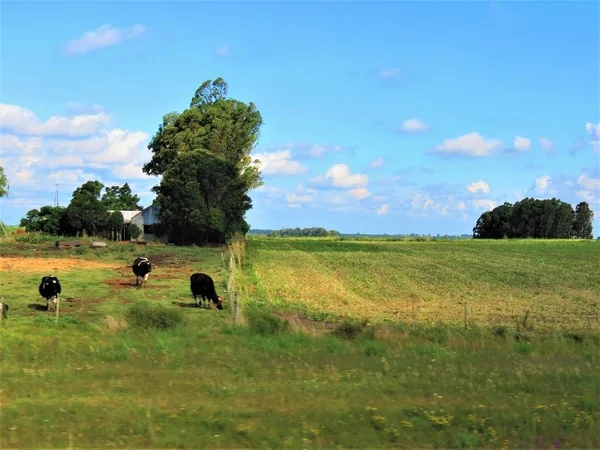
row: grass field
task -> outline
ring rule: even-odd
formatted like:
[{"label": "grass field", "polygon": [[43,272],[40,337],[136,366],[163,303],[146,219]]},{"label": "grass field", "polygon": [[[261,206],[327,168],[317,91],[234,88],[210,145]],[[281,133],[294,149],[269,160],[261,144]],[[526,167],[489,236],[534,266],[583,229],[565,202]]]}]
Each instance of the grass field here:
[{"label": "grass field", "polygon": [[[444,243],[398,243],[271,240],[250,239],[245,277],[246,289],[253,295],[243,308],[248,326],[232,326],[225,286],[227,273],[221,266],[223,249],[109,244],[109,249],[54,250],[49,242],[29,238],[29,243],[0,242],[0,293],[11,308],[0,329],[0,448],[411,448],[600,448],[599,333],[540,333],[530,330],[492,334],[488,329],[416,322],[370,332],[365,329],[352,339],[337,338],[326,329],[293,323],[290,329],[277,330],[278,321],[256,306],[266,302],[281,306],[284,297],[291,302],[290,310],[302,308],[303,301],[326,315],[356,307],[352,302],[337,310],[330,294],[344,288],[332,273],[357,286],[365,278],[352,256],[372,268],[387,253],[393,256],[381,279],[413,280],[405,285],[420,301],[440,301],[443,292],[465,293],[448,269],[440,269],[440,275],[415,275],[418,267],[444,267],[451,256],[488,254],[497,262],[468,272],[487,286],[469,283],[488,302],[499,288],[518,294],[517,282],[528,294],[517,297],[535,303],[531,298],[551,299],[550,284],[566,295],[580,296],[588,313],[597,301],[597,280],[572,268],[576,281],[567,282],[541,244],[483,243],[478,248]],[[142,299],[181,315],[183,323],[171,329],[144,330],[127,321],[127,313]],[[189,275],[198,270],[214,276],[219,294],[226,298],[224,311],[190,308]],[[37,288],[42,275],[57,274],[63,286],[61,317],[56,326],[53,313],[42,311]],[[580,260],[583,267],[592,267],[596,248],[575,242],[576,247],[556,243],[549,251],[572,264]],[[527,277],[538,277],[535,286],[515,275],[512,282],[503,281],[502,275],[492,269],[502,259],[524,268],[532,259],[548,269],[532,269]],[[130,264],[141,251],[155,263],[146,289],[137,289]],[[290,267],[299,270],[313,266],[330,276],[315,281],[296,277]],[[309,296],[321,290],[330,296],[323,308]],[[378,304],[365,299],[364,309],[377,318]],[[384,292],[401,292],[372,282],[369,287]],[[406,266],[404,277],[391,269]],[[411,264],[403,264],[397,255],[406,255]],[[335,299],[346,299],[343,289]],[[261,295],[276,292],[272,299]],[[284,287],[277,291],[278,278]]]},{"label": "grass field", "polygon": [[529,310],[529,323],[540,329],[589,330],[598,325],[598,315],[600,303],[600,241],[479,241],[475,240],[418,242],[414,241],[297,239],[271,239],[253,236],[250,240],[248,281],[251,285],[247,293],[249,297],[268,302],[279,309],[302,312],[316,318],[345,315],[379,321],[464,324],[464,303],[469,324],[515,326],[515,317],[523,319]]}]

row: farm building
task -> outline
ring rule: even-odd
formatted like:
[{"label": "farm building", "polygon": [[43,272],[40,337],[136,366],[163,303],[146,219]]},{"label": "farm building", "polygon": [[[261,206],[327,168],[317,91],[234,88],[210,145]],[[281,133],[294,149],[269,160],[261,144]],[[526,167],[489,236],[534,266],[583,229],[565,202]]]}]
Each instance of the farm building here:
[{"label": "farm building", "polygon": [[[129,232],[129,227],[131,224],[135,224],[142,230],[142,234],[139,240],[167,242],[167,236],[158,237],[154,235],[154,225],[161,222],[159,221],[158,214],[160,207],[156,206],[150,206],[140,210],[123,210],[119,211],[123,215],[124,223],[121,233],[121,240],[127,240],[131,239]],[[107,212],[113,212],[112,210]],[[110,234],[110,231],[106,233]]]}]

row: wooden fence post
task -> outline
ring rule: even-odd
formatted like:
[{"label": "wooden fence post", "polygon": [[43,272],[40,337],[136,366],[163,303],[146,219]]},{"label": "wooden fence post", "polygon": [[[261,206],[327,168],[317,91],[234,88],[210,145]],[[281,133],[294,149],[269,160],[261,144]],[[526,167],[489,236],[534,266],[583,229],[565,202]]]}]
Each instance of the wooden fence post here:
[{"label": "wooden fence post", "polygon": [[55,323],[58,324],[59,316],[59,310],[60,300],[58,296],[56,299],[56,316]]}]

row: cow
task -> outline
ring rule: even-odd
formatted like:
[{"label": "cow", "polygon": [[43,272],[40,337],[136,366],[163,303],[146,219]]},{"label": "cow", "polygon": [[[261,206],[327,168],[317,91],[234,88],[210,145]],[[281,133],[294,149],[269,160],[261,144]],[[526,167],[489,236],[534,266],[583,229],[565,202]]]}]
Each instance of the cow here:
[{"label": "cow", "polygon": [[51,310],[50,305],[52,302],[53,308],[55,308],[58,300],[58,296],[61,292],[61,286],[59,281],[57,277],[50,275],[42,278],[41,282],[39,286],[39,292],[42,297],[46,299],[47,305],[47,310]]},{"label": "cow", "polygon": [[1,302],[0,303],[0,311],[3,318],[7,318],[7,313],[9,309],[9,305],[5,303]]},{"label": "cow", "polygon": [[221,310],[223,309],[222,303],[224,298],[218,296],[215,289],[214,283],[211,277],[203,273],[195,273],[190,277],[191,289],[197,308],[199,305],[197,299],[199,295],[202,299],[202,306],[205,307],[204,304],[205,300],[208,299],[208,310],[211,306],[210,303],[211,299],[218,309]]},{"label": "cow", "polygon": [[136,286],[140,284],[139,282],[139,278],[142,278],[142,284],[141,282],[142,288],[147,281],[149,274],[152,270],[152,266],[148,258],[142,257],[138,257],[134,262],[132,268],[133,272],[136,276]]}]

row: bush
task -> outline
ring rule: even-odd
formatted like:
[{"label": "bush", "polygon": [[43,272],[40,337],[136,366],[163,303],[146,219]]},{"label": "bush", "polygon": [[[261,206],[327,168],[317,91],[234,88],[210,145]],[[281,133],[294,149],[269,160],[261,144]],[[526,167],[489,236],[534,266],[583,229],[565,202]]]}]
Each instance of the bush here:
[{"label": "bush", "polygon": [[334,328],[332,335],[346,339],[353,339],[357,337],[362,335],[369,338],[373,338],[374,334],[374,330],[368,325],[368,321],[364,320],[360,321],[351,319],[347,319]]},{"label": "bush", "polygon": [[248,307],[245,313],[251,332],[262,335],[274,335],[289,329],[289,322],[283,320],[266,309],[262,307],[252,306],[254,307]]},{"label": "bush", "polygon": [[167,307],[163,305],[151,303],[147,301],[138,301],[130,307],[126,314],[126,319],[129,325],[133,327],[145,329],[166,329],[175,328],[183,322],[183,315],[178,309]]},{"label": "bush", "polygon": [[129,233],[132,239],[137,239],[141,236],[142,232],[142,231],[138,225],[136,224],[130,224],[129,229]]}]

